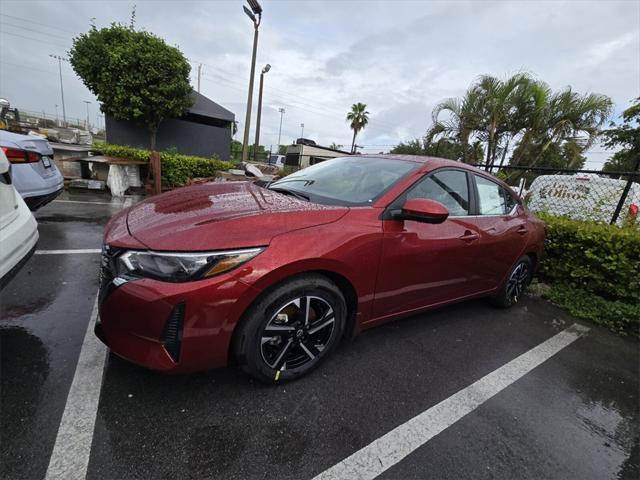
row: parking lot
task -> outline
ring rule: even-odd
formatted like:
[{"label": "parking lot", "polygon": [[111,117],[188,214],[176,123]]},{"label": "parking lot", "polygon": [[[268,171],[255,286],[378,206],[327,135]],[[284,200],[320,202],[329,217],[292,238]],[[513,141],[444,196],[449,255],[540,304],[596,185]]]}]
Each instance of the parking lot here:
[{"label": "parking lot", "polygon": [[[87,455],[86,477],[92,479],[164,478],[275,479],[356,478],[346,474],[353,465],[361,478],[407,479],[458,478],[638,478],[640,474],[639,388],[639,342],[580,321],[540,299],[528,296],[512,310],[497,310],[480,299],[386,324],[345,343],[314,373],[293,383],[269,386],[256,383],[234,368],[182,376],[167,376],[144,370],[106,353],[105,362],[78,364],[96,346],[84,338],[94,318],[102,231],[110,216],[137,199],[114,200],[98,194],[68,193],[36,213],[40,233],[39,250],[0,294],[1,374],[0,460],[2,479],[82,478],[83,455]],[[89,399],[78,395],[87,381],[99,385],[93,410]],[[83,434],[63,435],[69,424]]]}]

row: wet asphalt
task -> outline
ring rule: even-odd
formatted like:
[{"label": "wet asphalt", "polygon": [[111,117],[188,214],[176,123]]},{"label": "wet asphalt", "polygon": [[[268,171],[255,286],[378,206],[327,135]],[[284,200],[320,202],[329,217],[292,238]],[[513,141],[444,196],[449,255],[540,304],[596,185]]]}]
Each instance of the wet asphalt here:
[{"label": "wet asphalt", "polygon": [[[107,358],[87,476],[91,479],[203,478],[220,479],[310,479],[395,427],[445,399],[576,322],[570,315],[539,299],[527,297],[512,310],[497,310],[480,299],[389,323],[342,344],[318,370],[297,382],[273,386],[259,385],[233,368],[182,376],[167,376],[144,370],[111,355]],[[590,332],[480,406],[381,475],[383,479],[468,478],[550,478],[567,479],[640,478],[640,343],[580,321],[591,328]],[[44,478],[98,287],[99,254],[34,256],[0,294],[0,477],[10,479]],[[124,204],[97,194],[74,192],[60,199],[83,203],[54,202],[37,212],[41,249],[100,249],[103,226]]]}]

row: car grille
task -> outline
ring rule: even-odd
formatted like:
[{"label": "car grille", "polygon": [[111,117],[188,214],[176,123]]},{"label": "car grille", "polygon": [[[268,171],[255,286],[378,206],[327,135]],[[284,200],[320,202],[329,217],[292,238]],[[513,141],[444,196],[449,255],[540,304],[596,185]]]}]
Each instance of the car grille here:
[{"label": "car grille", "polygon": [[115,264],[117,257],[121,250],[105,244],[102,249],[99,277],[100,281],[99,302],[101,305],[107,297],[117,286],[112,282],[116,275],[116,266]]}]

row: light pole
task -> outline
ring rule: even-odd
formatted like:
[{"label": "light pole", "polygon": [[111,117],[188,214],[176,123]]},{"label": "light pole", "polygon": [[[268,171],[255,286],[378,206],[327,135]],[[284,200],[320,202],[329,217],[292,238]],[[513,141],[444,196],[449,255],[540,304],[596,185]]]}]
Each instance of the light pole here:
[{"label": "light pole", "polygon": [[84,100],[86,101],[82,101],[86,104],[87,116],[87,121],[86,119],[87,124],[86,129],[89,130],[89,104],[92,102]]},{"label": "light pole", "polygon": [[304,138],[304,123],[302,123],[300,124],[301,130],[301,138]]},{"label": "light pole", "polygon": [[64,96],[63,83],[62,78],[61,67],[61,63],[62,61],[66,61],[66,59],[58,55],[50,54],[49,55],[50,57],[58,60],[59,66],[59,72],[60,84],[61,92],[62,104],[63,116],[63,120],[66,127],[66,114]]},{"label": "light pole", "polygon": [[248,149],[250,122],[251,118],[252,98],[257,49],[258,35],[258,30],[261,20],[262,8],[256,0],[247,0],[251,10],[244,6],[243,7],[245,13],[252,21],[254,25],[254,34],[252,58],[250,74],[249,86],[245,124],[242,153],[242,161],[246,163],[248,156]]},{"label": "light pole", "polygon": [[278,111],[279,111],[280,115],[280,122],[278,140],[278,155],[280,151],[281,139],[281,132],[282,128],[283,114],[285,113],[285,109],[281,107]]},{"label": "light pole", "polygon": [[270,64],[266,64],[261,73],[260,78],[259,92],[258,107],[256,124],[255,143],[254,147],[253,158],[254,162],[258,161],[257,160],[257,152],[259,144],[260,131],[261,113],[262,104],[263,86],[264,76],[271,68]]}]

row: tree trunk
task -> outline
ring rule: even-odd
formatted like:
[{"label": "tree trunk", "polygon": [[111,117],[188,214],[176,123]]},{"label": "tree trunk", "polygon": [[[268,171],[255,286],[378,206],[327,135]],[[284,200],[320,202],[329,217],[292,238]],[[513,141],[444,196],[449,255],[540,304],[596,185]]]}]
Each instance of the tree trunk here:
[{"label": "tree trunk", "polygon": [[354,154],[355,152],[355,143],[357,132],[357,131],[355,128],[354,131],[352,143],[351,150],[351,154]]},{"label": "tree trunk", "polygon": [[150,136],[150,149],[152,152],[156,150],[156,144],[157,130],[158,126],[149,126]]},{"label": "tree trunk", "polygon": [[161,193],[161,162],[159,153],[156,150],[157,125],[149,125],[150,137],[150,145],[151,153],[150,164],[150,168],[153,172],[153,189],[155,195]]},{"label": "tree trunk", "polygon": [[505,160],[506,154],[508,150],[510,141],[510,139],[507,139],[506,145],[503,152],[501,160],[499,166],[499,168],[502,168],[503,165]]}]

